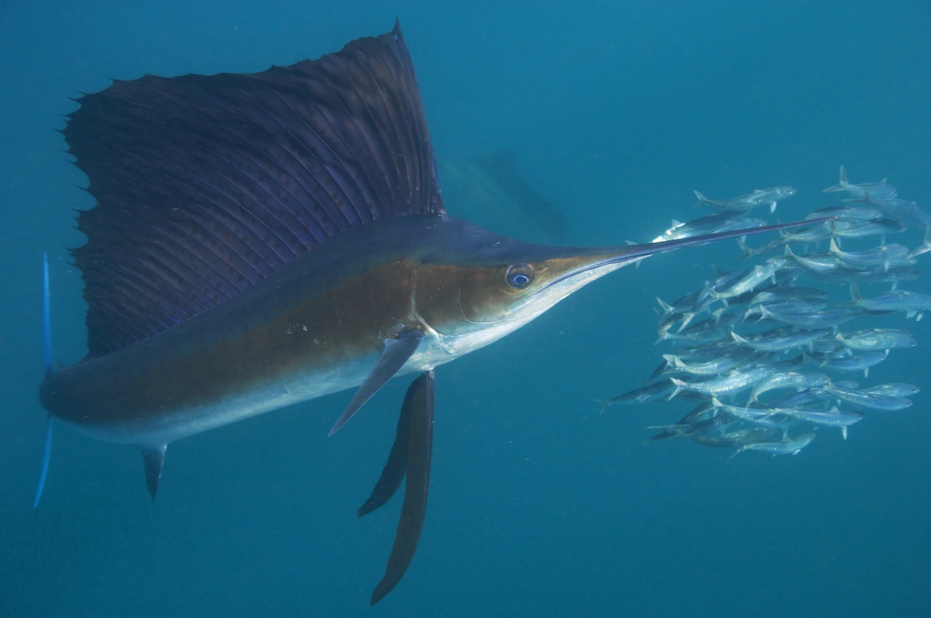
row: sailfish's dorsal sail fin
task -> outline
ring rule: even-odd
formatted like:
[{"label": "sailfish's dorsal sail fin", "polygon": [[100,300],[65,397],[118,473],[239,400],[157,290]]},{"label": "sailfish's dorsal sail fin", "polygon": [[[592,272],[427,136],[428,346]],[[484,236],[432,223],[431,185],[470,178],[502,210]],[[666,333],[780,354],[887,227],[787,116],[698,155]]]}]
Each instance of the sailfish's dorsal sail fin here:
[{"label": "sailfish's dorsal sail fin", "polygon": [[348,43],[340,52],[255,74],[188,75],[172,78],[148,76],[132,81],[117,81],[101,92],[79,98],[81,107],[70,115],[64,134],[80,169],[87,174],[97,206],[78,215],[78,226],[89,241],[72,253],[84,279],[90,356],[101,356],[158,333],[239,294],[313,246],[357,226],[393,216],[444,213],[427,126],[410,56],[397,23],[391,33]]}]

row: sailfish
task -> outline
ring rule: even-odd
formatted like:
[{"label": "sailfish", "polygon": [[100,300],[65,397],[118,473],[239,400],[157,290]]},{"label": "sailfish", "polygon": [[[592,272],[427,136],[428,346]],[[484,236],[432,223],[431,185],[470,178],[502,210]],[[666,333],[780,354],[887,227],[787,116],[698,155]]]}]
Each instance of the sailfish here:
[{"label": "sailfish", "polygon": [[37,503],[47,468],[53,419],[95,439],[140,447],[148,490],[155,499],[169,443],[216,427],[348,389],[357,389],[329,433],[337,432],[390,378],[412,374],[387,462],[359,517],[384,505],[405,481],[402,511],[386,571],[370,598],[374,605],[398,584],[411,562],[423,527],[429,487],[434,420],[435,369],[489,344],[522,327],[577,290],[604,275],[656,253],[813,221],[634,246],[575,248],[531,244],[510,239],[445,213],[425,116],[410,54],[397,21],[391,32],[350,42],[339,52],[254,74],[189,75],[116,81],[99,93],[82,95],[62,132],[78,167],[87,175],[96,206],[77,214],[77,227],[88,240],[71,253],[84,281],[88,354],[81,362],[62,368],[52,363],[47,260],[45,270],[45,376],[38,393],[50,420]]}]

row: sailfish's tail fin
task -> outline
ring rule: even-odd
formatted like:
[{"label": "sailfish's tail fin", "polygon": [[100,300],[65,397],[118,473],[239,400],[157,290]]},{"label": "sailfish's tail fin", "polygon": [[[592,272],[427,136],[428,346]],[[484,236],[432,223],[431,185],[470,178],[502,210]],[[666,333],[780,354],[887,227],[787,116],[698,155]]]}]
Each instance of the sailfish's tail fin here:
[{"label": "sailfish's tail fin", "polygon": [[52,352],[51,337],[50,314],[50,287],[48,261],[47,253],[43,253],[43,359],[46,372],[52,371]]},{"label": "sailfish's tail fin", "polygon": [[[52,359],[51,331],[50,318],[50,285],[47,253],[43,253],[43,360],[46,373],[53,372]],[[33,508],[37,507],[43,491],[47,475],[49,463],[53,428],[53,418],[49,414],[47,424],[46,438],[40,475],[34,501]]]},{"label": "sailfish's tail fin", "polygon": [[33,504],[34,510],[38,505],[43,492],[49,466],[51,445],[53,429],[53,418],[49,414],[47,424],[46,438],[40,475]]}]

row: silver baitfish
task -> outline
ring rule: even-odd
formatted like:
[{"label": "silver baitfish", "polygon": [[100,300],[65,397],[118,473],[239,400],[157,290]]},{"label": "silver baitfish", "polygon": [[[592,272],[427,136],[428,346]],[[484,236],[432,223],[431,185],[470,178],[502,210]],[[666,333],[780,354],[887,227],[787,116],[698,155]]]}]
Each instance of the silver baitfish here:
[{"label": "silver baitfish", "polygon": [[752,408],[748,406],[739,405],[729,405],[723,403],[715,397],[712,397],[711,402],[712,406],[736,418],[749,423],[765,427],[776,428],[782,428],[786,425],[779,421],[777,417],[770,410],[763,408]]},{"label": "silver baitfish", "polygon": [[769,319],[806,329],[829,328],[834,328],[851,320],[860,313],[846,309],[832,309],[821,311],[800,312],[782,311],[775,308],[771,309],[764,305],[760,305],[760,311],[761,319]]},{"label": "silver baitfish", "polygon": [[847,402],[859,408],[881,411],[898,411],[910,407],[914,402],[904,397],[876,394],[863,391],[851,390],[835,387],[829,387],[826,389],[833,397]]},{"label": "silver baitfish", "polygon": [[787,314],[805,314],[819,312],[827,306],[826,302],[820,301],[798,300],[792,300],[788,301],[769,303],[765,305],[761,304],[753,305],[748,308],[743,315],[743,319],[745,320],[754,315],[762,316],[756,321],[766,319],[768,313]]},{"label": "silver baitfish", "polygon": [[661,433],[655,435],[650,438],[651,441],[658,441],[681,438],[691,437],[709,433],[718,429],[722,422],[715,418],[713,419],[702,421],[693,424],[687,423],[678,423],[674,425],[665,425],[649,426],[644,429],[651,430],[659,430]]},{"label": "silver baitfish", "polygon": [[862,298],[856,284],[851,284],[851,291],[852,300],[845,304],[856,306],[868,311],[900,311],[906,313],[906,318],[916,317],[916,321],[921,319],[924,312],[931,310],[931,296],[916,293],[904,290],[890,290],[876,297],[868,299]]},{"label": "silver baitfish", "polygon": [[803,244],[813,244],[827,239],[831,237],[835,234],[834,225],[837,221],[832,221],[816,224],[791,233],[785,234],[780,233],[782,243]]},{"label": "silver baitfish", "polygon": [[916,202],[911,202],[898,198],[878,198],[872,195],[871,191],[867,189],[866,194],[862,200],[858,200],[883,213],[886,217],[890,218],[907,227],[917,227],[926,228],[931,226],[931,214],[919,207]]},{"label": "silver baitfish", "polygon": [[883,219],[861,222],[854,222],[842,220],[836,220],[825,225],[831,232],[825,239],[830,236],[845,238],[862,238],[872,236],[880,236],[884,238],[887,234],[899,233],[904,232],[906,228],[893,219],[883,218]]},{"label": "silver baitfish", "polygon": [[826,306],[829,296],[825,291],[816,288],[798,287],[779,287],[768,290],[762,291],[755,295],[748,305],[752,306],[764,303],[777,303],[795,301],[817,302],[822,306]]},{"label": "silver baitfish", "polygon": [[706,284],[699,294],[692,311],[698,313],[717,301],[722,301],[727,305],[731,299],[735,299],[743,293],[738,290],[732,292],[740,282],[753,275],[755,268],[747,268],[729,272],[717,270],[719,277],[712,282]]},{"label": "silver baitfish", "polygon": [[602,406],[602,413],[609,406],[620,404],[636,404],[656,401],[674,390],[675,386],[668,378],[659,382],[653,383],[607,400],[594,400]]},{"label": "silver baitfish", "polygon": [[829,254],[833,256],[847,268],[858,269],[875,269],[880,268],[886,271],[891,267],[898,266],[909,266],[915,264],[915,259],[911,257],[909,248],[900,244],[884,245],[863,251],[853,252],[847,252],[841,251],[833,237],[830,242]]},{"label": "silver baitfish", "polygon": [[914,347],[917,343],[913,336],[907,331],[896,329],[865,329],[844,334],[838,332],[835,337],[842,344],[849,349],[859,351],[866,351],[900,349]]},{"label": "silver baitfish", "polygon": [[710,200],[695,189],[694,193],[699,201],[697,205],[706,205],[724,210],[737,211],[746,211],[765,204],[769,205],[771,213],[775,211],[778,201],[793,196],[798,192],[795,188],[787,186],[778,186],[764,189],[757,189],[750,193],[733,198],[722,200]]},{"label": "silver baitfish", "polygon": [[916,257],[925,253],[931,251],[931,226],[926,229],[925,237],[923,243],[917,248],[911,252],[910,257]]},{"label": "silver baitfish", "polygon": [[729,459],[747,450],[755,450],[765,452],[774,455],[796,455],[812,441],[815,437],[815,433],[808,433],[795,437],[773,442],[762,442],[747,444],[738,449]]},{"label": "silver baitfish", "polygon": [[651,243],[682,239],[709,234],[762,227],[766,222],[760,219],[743,217],[743,213],[719,213],[699,218],[685,223],[673,219],[672,226],[659,236],[653,239]]},{"label": "silver baitfish", "polygon": [[684,329],[687,324],[691,321],[695,314],[690,312],[688,313],[683,313],[674,313],[664,317],[660,321],[657,331],[660,335],[671,330],[674,325],[681,322],[682,324],[678,330],[680,331]]},{"label": "silver baitfish", "polygon": [[684,295],[671,304],[666,303],[661,299],[657,297],[656,299],[663,311],[661,318],[665,318],[671,315],[684,313],[691,310],[694,306],[701,292],[697,291]]},{"label": "silver baitfish", "polygon": [[835,356],[832,352],[825,360],[815,359],[811,360],[821,367],[843,373],[859,371],[863,371],[864,377],[868,377],[870,368],[884,361],[888,356],[889,350],[875,350],[871,351],[866,351],[859,355],[848,357]]},{"label": "silver baitfish", "polygon": [[830,378],[824,374],[789,372],[781,372],[772,375],[759,382],[754,388],[749,399],[750,404],[757,402],[760,395],[773,390],[790,388],[799,391],[807,389],[813,389],[826,388],[832,385]]},{"label": "silver baitfish", "polygon": [[[828,400],[832,397],[827,391],[821,388],[809,389],[796,393],[792,393],[783,398],[772,403],[770,408],[776,408],[780,409],[787,408],[795,408]],[[856,387],[855,383],[846,383],[846,385]],[[840,385],[841,383],[835,384]]]},{"label": "silver baitfish", "polygon": [[718,414],[717,410],[708,402],[703,402],[694,408],[674,425],[647,426],[647,430],[660,430],[661,433],[653,436],[650,441],[657,441],[677,438],[688,437],[692,435],[705,434],[715,431],[721,431],[729,421]]},{"label": "silver baitfish", "polygon": [[838,263],[837,258],[829,253],[825,253],[801,255],[795,254],[787,244],[785,250],[785,256],[809,272],[816,273],[829,272],[838,270],[843,267]]},{"label": "silver baitfish", "polygon": [[897,197],[897,192],[894,186],[888,184],[885,178],[879,182],[875,182],[859,184],[853,184],[849,183],[844,166],[840,165],[839,180],[838,184],[823,189],[822,193],[839,192],[845,192],[855,199],[863,199],[867,194],[867,190],[875,198],[879,198],[884,199]]},{"label": "silver baitfish", "polygon": [[767,261],[765,264],[756,266],[745,275],[726,288],[721,290],[714,290],[710,291],[710,296],[715,300],[726,300],[751,291],[764,282],[774,278],[775,273],[784,265],[784,260],[774,258]]},{"label": "silver baitfish", "polygon": [[906,267],[896,267],[885,270],[859,270],[840,267],[832,271],[812,272],[813,276],[824,281],[839,283],[889,283],[896,284],[902,281],[910,281],[919,278],[920,274],[917,270]]},{"label": "silver baitfish", "polygon": [[701,344],[678,351],[676,354],[682,361],[705,361],[712,360],[721,356],[730,354],[741,348],[731,340],[724,339]]},{"label": "silver baitfish", "polygon": [[755,356],[755,352],[746,348],[736,349],[733,353],[709,361],[689,364],[685,362],[677,355],[663,355],[669,368],[679,372],[695,375],[719,375],[737,368]]},{"label": "silver baitfish", "polygon": [[719,436],[705,435],[694,435],[689,437],[694,441],[705,446],[714,447],[730,447],[751,444],[770,439],[774,434],[772,429],[760,427],[753,427],[732,431]]},{"label": "silver baitfish", "polygon": [[816,210],[805,217],[805,219],[813,219],[827,217],[833,217],[838,220],[853,222],[864,222],[877,220],[883,218],[883,214],[874,208],[845,205],[828,207]]},{"label": "silver baitfish", "polygon": [[914,385],[906,383],[888,383],[862,389],[860,392],[875,395],[880,395],[892,397],[908,397],[918,393],[921,389]]},{"label": "silver baitfish", "polygon": [[848,432],[846,428],[862,420],[866,416],[862,413],[849,411],[840,411],[836,406],[827,411],[821,410],[810,410],[795,408],[781,409],[780,413],[790,416],[796,419],[806,421],[817,425],[837,427],[841,429],[843,439],[847,439]]},{"label": "silver baitfish", "polygon": [[676,386],[669,398],[671,400],[682,390],[708,395],[720,396],[736,394],[751,388],[758,382],[775,372],[769,365],[744,371],[733,371],[726,375],[708,380],[692,382],[688,382],[675,378],[669,380]]},{"label": "silver baitfish", "polygon": [[832,334],[831,329],[820,329],[812,331],[804,331],[790,327],[776,329],[756,335],[749,335],[745,338],[732,331],[731,336],[739,345],[759,350],[775,352],[810,346],[815,342]]},{"label": "silver baitfish", "polygon": [[778,237],[767,243],[757,248],[753,248],[746,244],[746,240],[742,237],[737,239],[737,242],[743,254],[737,261],[742,261],[749,258],[764,254],[785,243],[785,241],[782,237]]},{"label": "silver baitfish", "polygon": [[659,338],[657,344],[664,341],[670,341],[676,344],[698,344],[716,341],[720,337],[725,336],[731,323],[731,317],[723,323],[719,323],[714,319],[706,319],[681,332],[672,333],[667,330],[659,332]]}]

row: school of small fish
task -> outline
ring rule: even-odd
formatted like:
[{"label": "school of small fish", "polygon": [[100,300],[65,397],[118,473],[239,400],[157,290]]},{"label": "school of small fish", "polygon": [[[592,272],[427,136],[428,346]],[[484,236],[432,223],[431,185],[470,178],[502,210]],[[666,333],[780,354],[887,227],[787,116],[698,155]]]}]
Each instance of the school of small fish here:
[{"label": "school of small fish", "polygon": [[[603,410],[615,405],[667,401],[677,397],[695,400],[695,407],[675,424],[650,426],[653,441],[684,439],[706,446],[735,448],[731,458],[747,450],[777,455],[797,454],[812,442],[819,428],[836,428],[846,440],[849,428],[868,414],[899,411],[910,407],[919,387],[901,382],[862,387],[850,377],[869,377],[870,368],[884,361],[893,350],[916,346],[916,339],[905,329],[887,327],[885,315],[896,314],[919,321],[931,308],[931,296],[899,289],[899,283],[918,278],[917,257],[931,250],[931,215],[913,203],[901,199],[887,181],[851,185],[841,165],[839,182],[822,192],[847,194],[841,204],[813,211],[807,219],[833,218],[782,233],[771,242],[753,249],[741,239],[742,261],[772,254],[760,263],[728,272],[716,270],[717,278],[670,304],[658,299],[661,309],[657,343],[672,346],[645,386],[600,402]],[[747,216],[750,209],[765,205],[773,213],[779,201],[797,194],[793,187],[783,186],[757,190],[732,199],[710,200],[697,191],[698,204],[722,211],[685,223],[676,222],[653,242],[763,226],[767,222]],[[924,231],[924,242],[914,250],[901,244],[886,244],[887,237],[912,227]],[[818,283],[849,285],[850,299],[831,304],[838,289],[817,287]],[[886,290],[864,296],[859,287],[882,285]],[[853,243],[866,244],[866,249],[850,250]]]}]

